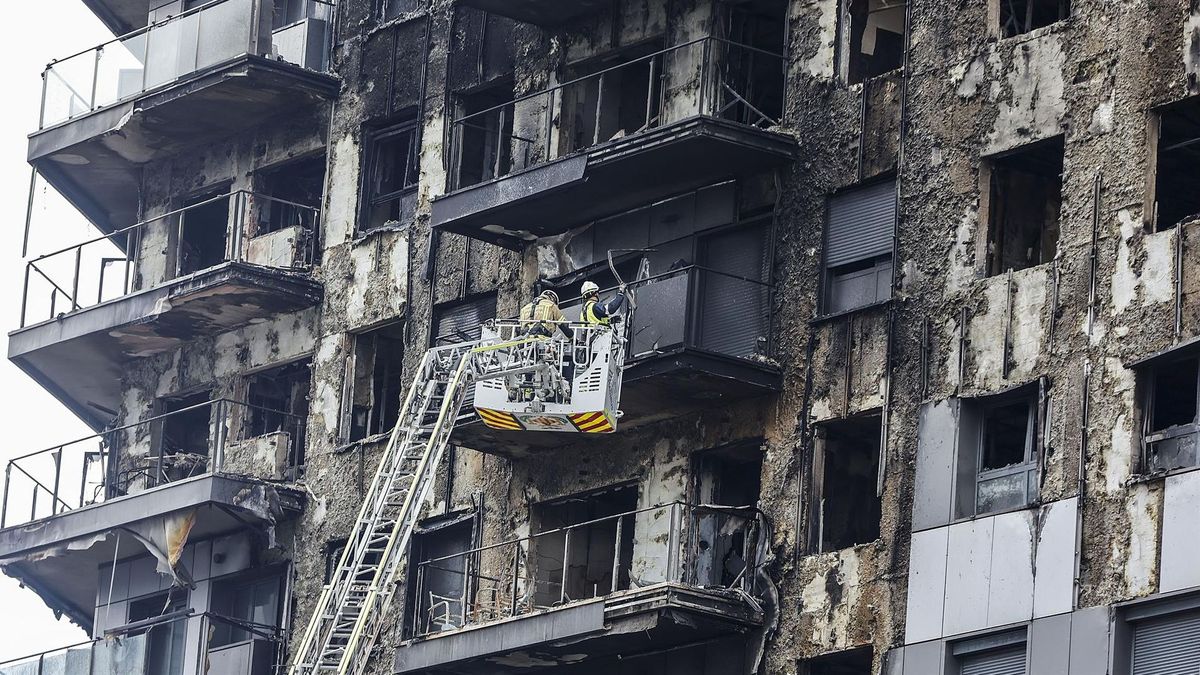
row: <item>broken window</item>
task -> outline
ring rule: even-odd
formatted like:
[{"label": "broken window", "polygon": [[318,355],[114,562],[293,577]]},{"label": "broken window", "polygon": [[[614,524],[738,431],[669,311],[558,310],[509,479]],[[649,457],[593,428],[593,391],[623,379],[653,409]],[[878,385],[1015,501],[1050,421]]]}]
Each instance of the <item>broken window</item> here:
[{"label": "broken window", "polygon": [[1196,190],[1196,176],[1200,174],[1200,97],[1192,97],[1178,104],[1162,110],[1158,113],[1157,156],[1154,177],[1154,206],[1152,222],[1156,231],[1167,230],[1184,221],[1200,215],[1200,190]]},{"label": "broken window", "polygon": [[763,115],[775,122],[782,117],[784,80],[781,76],[781,59],[773,55],[787,54],[787,22],[788,3],[784,0],[748,0],[740,3],[719,3],[717,35],[724,35],[727,42],[720,46],[719,76],[722,86],[717,87],[718,105],[723,118],[745,124],[764,124]]},{"label": "broken window", "polygon": [[476,340],[480,338],[483,323],[496,317],[497,296],[494,292],[471,299],[438,305],[434,308],[431,338],[431,344],[436,346]]},{"label": "broken window", "polygon": [[825,274],[824,313],[833,314],[867,306],[890,299],[891,295],[893,256],[893,237],[896,209],[896,180],[890,179],[850,189],[834,195],[828,201],[828,222],[825,243]]},{"label": "broken window", "polygon": [[661,97],[662,57],[653,55],[659,48],[658,42],[611,53],[569,68],[567,81],[575,81],[562,89],[562,129],[560,154],[569,154],[611,140],[635,133],[657,124]]},{"label": "broken window", "polygon": [[[751,535],[751,523],[745,514],[719,509],[697,508],[694,512],[696,550],[691,553],[695,556],[695,585],[733,587],[746,578],[748,561],[752,560],[756,543]],[[761,443],[753,442],[703,452],[696,456],[696,503],[706,505],[756,509],[760,499],[762,462]]]},{"label": "broken window", "polygon": [[[438,522],[424,524],[413,534],[411,559],[420,563],[419,570],[409,582],[410,592],[420,597],[410,597],[407,625],[413,627],[414,634],[423,634],[462,627],[465,610],[469,616],[471,608],[464,606],[464,593],[488,594],[497,588],[486,578],[468,579],[468,555],[459,555],[471,550],[474,534],[474,515],[470,514]],[[476,592],[472,584],[484,584]]]},{"label": "broken window", "polygon": [[537,562],[534,572],[534,603],[536,607],[549,607],[568,601],[599,597],[628,587],[632,560],[634,525],[632,517],[616,518],[637,509],[637,487],[630,484],[607,490],[573,497],[535,506],[536,532],[547,533],[531,541],[531,558]]},{"label": "broken window", "polygon": [[961,675],[1025,675],[1027,657],[1026,650],[1027,630],[1023,628],[1018,630],[999,634],[987,635],[957,642],[950,646],[954,667],[951,672]]},{"label": "broken window", "polygon": [[180,618],[173,620],[165,619],[149,628],[137,632],[147,634],[146,672],[167,675],[181,675],[183,668],[187,637],[187,623],[182,617],[182,613],[188,609],[188,592],[184,589],[174,588],[168,591],[148,596],[128,602],[127,619],[129,624],[146,621],[179,613]]},{"label": "broken window", "polygon": [[421,0],[381,0],[383,8],[384,20],[390,20],[418,10],[421,5]]},{"label": "broken window", "polygon": [[1151,472],[1200,465],[1200,455],[1197,451],[1198,413],[1200,378],[1200,361],[1195,355],[1170,360],[1147,368],[1144,373],[1143,472]]},{"label": "broken window", "polygon": [[988,209],[987,271],[989,275],[1024,269],[1051,261],[1056,255],[1059,235],[1064,147],[1062,136],[1029,145],[1007,154],[987,159],[985,169],[989,178]]},{"label": "broken window", "polygon": [[210,647],[220,647],[251,640],[268,630],[278,626],[280,617],[281,577],[276,571],[256,572],[219,579],[213,582],[210,612],[229,621],[213,620]]},{"label": "broken window", "polygon": [[415,217],[419,176],[419,129],[417,119],[412,119],[392,126],[368,132],[366,165],[370,168],[366,174],[366,209],[360,231],[367,232],[392,224],[409,224]]},{"label": "broken window", "polygon": [[324,549],[324,558],[325,566],[324,583],[329,584],[333,581],[337,567],[340,562],[348,542],[347,538],[338,538],[340,539],[331,540],[326,543]]},{"label": "broken window", "polygon": [[205,391],[189,395],[170,397],[159,399],[156,404],[157,414],[160,418],[152,428],[155,450],[148,459],[148,466],[144,469],[151,477],[150,485],[155,485],[179,480],[206,473],[208,469],[210,450],[211,405],[209,404],[211,392]]},{"label": "broken window", "polygon": [[831,654],[803,661],[800,673],[804,675],[873,675],[873,650],[868,647],[864,648]]},{"label": "broken window", "polygon": [[457,188],[465,187],[507,175],[511,169],[514,136],[513,127],[512,83],[504,82],[471,93],[458,95],[459,115],[455,149],[458,159]]},{"label": "broken window", "polygon": [[307,231],[313,231],[316,225],[315,218],[322,202],[324,187],[326,161],[323,154],[256,172],[256,191],[266,197],[259,206],[254,236],[275,232],[293,226],[298,226]]},{"label": "broken window", "polygon": [[903,64],[906,22],[906,3],[902,0],[846,0],[844,20],[850,28],[843,39],[847,41],[846,80],[851,85],[901,68]]},{"label": "broken window", "polygon": [[303,465],[302,453],[304,444],[302,435],[308,414],[311,367],[307,359],[256,373],[249,378],[248,389],[249,417],[246,437],[258,437],[276,433],[286,433],[291,435],[292,455],[290,461],[293,467]]},{"label": "broken window", "polygon": [[178,233],[176,258],[178,277],[216,266],[227,259],[227,235],[229,224],[229,198],[223,189],[220,193],[211,193],[189,199],[178,216]]},{"label": "broken window", "polygon": [[998,0],[999,6],[1000,31],[1002,36],[1006,38],[1030,32],[1068,18],[1070,11],[1070,0]]},{"label": "broken window", "polygon": [[1014,509],[1032,504],[1038,494],[1038,457],[1040,450],[1040,401],[1045,399],[1045,382],[1005,394],[962,401],[960,412],[960,447],[956,506],[959,518]]},{"label": "broken window", "polygon": [[814,474],[821,481],[814,493],[818,500],[814,537],[820,551],[834,551],[874,541],[880,537],[881,501],[877,495],[878,465],[881,435],[881,417],[874,415],[823,423],[817,427],[814,460]]},{"label": "broken window", "polygon": [[403,393],[404,335],[402,322],[394,322],[369,331],[354,335],[352,357],[347,364],[348,376],[344,427],[347,442],[352,442],[389,431],[396,423],[399,415],[400,399]]}]

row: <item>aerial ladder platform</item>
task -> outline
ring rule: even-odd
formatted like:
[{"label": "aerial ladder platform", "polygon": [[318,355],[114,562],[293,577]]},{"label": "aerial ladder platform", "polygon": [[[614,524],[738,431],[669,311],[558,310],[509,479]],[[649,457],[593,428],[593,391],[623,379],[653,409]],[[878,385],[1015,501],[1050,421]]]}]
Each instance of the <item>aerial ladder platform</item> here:
[{"label": "aerial ladder platform", "polygon": [[[287,671],[291,675],[361,675],[387,618],[394,597],[403,577],[403,562],[422,507],[431,492],[439,462],[457,424],[477,419],[498,430],[579,433],[609,433],[616,429],[626,339],[611,327],[578,323],[566,324],[570,337],[555,329],[553,336],[530,335],[531,322],[490,321],[483,326],[481,340],[428,349],[401,404],[400,415],[332,576],[323,590]],[[468,402],[473,411],[462,413]]]}]

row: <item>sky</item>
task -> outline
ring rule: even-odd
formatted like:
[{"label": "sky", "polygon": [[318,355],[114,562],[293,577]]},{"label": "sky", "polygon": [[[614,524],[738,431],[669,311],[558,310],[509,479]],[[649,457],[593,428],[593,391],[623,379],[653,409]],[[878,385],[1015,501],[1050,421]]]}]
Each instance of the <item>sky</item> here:
[{"label": "sky", "polygon": [[[41,72],[52,59],[65,57],[97,45],[113,37],[79,0],[8,0],[4,19],[0,24],[0,62],[5,63],[5,105],[0,110],[0,233],[0,334],[5,335],[18,326],[24,269],[21,251],[31,170],[25,159],[28,134],[36,128],[41,96]],[[6,463],[9,458],[89,435],[87,427],[5,358],[0,365],[0,420],[5,426],[4,442],[0,447],[0,459]],[[0,661],[76,643],[88,639],[81,629],[65,620],[59,621],[38,597],[6,576],[0,576]],[[66,206],[47,188],[39,185],[35,207],[33,256],[88,239],[98,234],[78,213]]]}]

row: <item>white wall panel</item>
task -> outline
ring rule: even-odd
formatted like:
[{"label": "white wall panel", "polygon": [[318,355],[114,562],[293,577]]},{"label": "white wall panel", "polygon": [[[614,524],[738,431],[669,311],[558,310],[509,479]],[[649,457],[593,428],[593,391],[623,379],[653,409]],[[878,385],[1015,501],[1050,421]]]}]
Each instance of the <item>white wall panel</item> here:
[{"label": "white wall panel", "polygon": [[987,607],[989,596],[994,528],[994,518],[986,518],[957,524],[950,527],[947,548],[945,604],[943,619],[943,635],[952,635],[987,628]]},{"label": "white wall panel", "polygon": [[1160,572],[1160,592],[1170,592],[1200,585],[1200,527],[1196,524],[1200,518],[1200,470],[1166,477],[1163,513],[1162,538]]},{"label": "white wall panel", "polygon": [[906,643],[914,643],[937,638],[942,635],[943,606],[946,589],[947,544],[949,528],[938,529],[913,533],[910,548],[909,581],[906,617]]},{"label": "white wall panel", "polygon": [[997,626],[1032,619],[1034,599],[1034,513],[1027,510],[996,515],[992,520],[994,535],[991,553],[991,571],[988,595],[986,626]]}]

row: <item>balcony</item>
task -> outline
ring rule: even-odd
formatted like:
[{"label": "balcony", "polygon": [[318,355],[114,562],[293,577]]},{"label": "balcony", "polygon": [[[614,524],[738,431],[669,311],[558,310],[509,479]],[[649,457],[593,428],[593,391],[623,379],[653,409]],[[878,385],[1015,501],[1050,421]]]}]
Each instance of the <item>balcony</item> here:
[{"label": "balcony", "polygon": [[[227,675],[270,675],[274,673],[282,643],[282,636],[278,628],[228,618],[212,613],[185,612],[168,613],[160,617],[131,623],[106,632],[102,638],[0,663],[0,675],[205,675],[212,672]],[[232,642],[213,637],[234,632],[242,639]]]},{"label": "balcony", "polygon": [[136,219],[143,164],[191,148],[235,135],[276,116],[313,113],[338,91],[338,80],[327,73],[333,5],[316,0],[305,0],[303,16],[290,23],[274,22],[271,0],[216,0],[50,64],[44,73],[39,130],[29,137],[28,158],[41,175],[102,230],[107,232]]},{"label": "balcony", "polygon": [[604,10],[610,9],[612,5],[608,0],[463,0],[460,4],[542,27],[554,27],[588,15],[597,14]]},{"label": "balcony", "polygon": [[[628,343],[621,392],[621,416],[617,433],[686,413],[728,405],[734,402],[771,395],[779,390],[782,379],[780,366],[771,359],[771,306],[774,287],[769,283],[699,266],[691,265],[630,284],[637,303],[623,318]],[[459,426],[453,436],[455,443],[485,452],[513,458],[561,448],[566,440],[559,434],[494,430],[475,420]],[[561,307],[568,318],[578,317],[580,300],[564,300]],[[586,443],[605,443],[604,436],[583,434],[568,440]],[[601,295],[608,298],[616,289],[606,289]]]},{"label": "balcony", "polygon": [[734,178],[755,175],[788,164],[798,152],[795,137],[772,131],[783,109],[784,62],[780,55],[714,38],[702,38],[583,76],[547,90],[460,117],[452,123],[450,155],[455,189],[433,201],[433,226],[518,250],[535,238],[558,235],[601,218],[680,193]]},{"label": "balcony", "polygon": [[321,285],[309,275],[319,244],[319,209],[243,191],[208,199],[30,261],[25,272],[20,328],[9,335],[9,358],[95,428],[103,426],[120,406],[120,373],[128,361],[172,349],[186,341],[227,332],[276,315],[316,306],[322,297]]},{"label": "balcony", "polygon": [[771,538],[761,517],[753,510],[672,503],[623,513],[467,551],[420,560],[409,575],[409,599],[405,630],[411,638],[396,650],[394,673],[504,674],[564,664],[605,673],[604,663],[611,658],[634,659],[638,654],[727,639],[736,640],[764,625],[763,609],[757,600],[770,582],[758,567],[758,549]]},{"label": "balcony", "polygon": [[188,539],[200,540],[249,527],[270,527],[283,517],[297,513],[302,505],[303,493],[271,483],[295,478],[303,468],[305,418],[229,400],[215,400],[161,415],[13,459],[6,466],[0,514],[0,561],[6,573],[33,589],[52,607],[89,629],[97,596],[97,570],[103,564],[147,552],[146,541],[168,548],[163,536],[180,549]]}]

